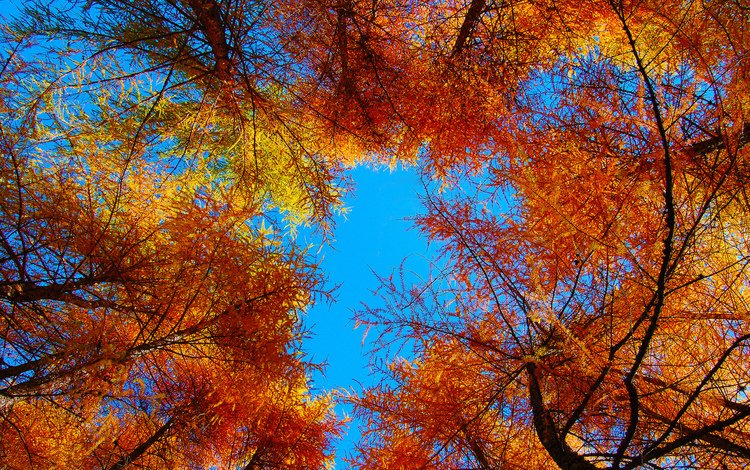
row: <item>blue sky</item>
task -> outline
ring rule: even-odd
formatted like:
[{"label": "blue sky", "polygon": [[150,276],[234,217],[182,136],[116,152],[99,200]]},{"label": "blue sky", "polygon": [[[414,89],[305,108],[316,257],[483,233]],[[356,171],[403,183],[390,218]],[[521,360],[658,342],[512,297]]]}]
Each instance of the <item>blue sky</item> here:
[{"label": "blue sky", "polygon": [[[370,376],[367,353],[369,345],[363,341],[364,328],[354,329],[353,313],[364,304],[374,305],[379,301],[373,292],[379,285],[375,274],[387,275],[396,270],[405,258],[410,269],[427,271],[427,244],[407,218],[423,211],[418,196],[422,187],[417,171],[413,169],[373,169],[366,167],[357,167],[352,172],[354,190],[344,201],[350,212],[337,218],[332,244],[321,248],[321,269],[328,275],[329,287],[338,285],[333,303],[320,302],[309,311],[304,321],[313,336],[305,341],[303,347],[313,362],[327,362],[325,373],[313,375],[314,391],[328,391],[336,389],[359,391],[363,385],[373,384],[376,379]],[[347,468],[341,459],[351,451],[359,435],[356,428],[359,423],[351,422],[348,433],[337,447],[337,468]],[[349,413],[347,408],[337,405],[337,414]]]}]

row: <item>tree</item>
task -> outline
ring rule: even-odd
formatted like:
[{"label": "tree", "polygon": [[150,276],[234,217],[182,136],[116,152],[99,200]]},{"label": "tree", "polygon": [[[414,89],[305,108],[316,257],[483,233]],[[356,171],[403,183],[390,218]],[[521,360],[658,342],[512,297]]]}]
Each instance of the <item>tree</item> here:
[{"label": "tree", "polygon": [[426,283],[383,278],[385,306],[360,313],[358,320],[380,331],[380,344],[390,361],[382,384],[351,398],[365,424],[365,437],[353,462],[362,468],[684,468],[745,468],[750,460],[749,325],[748,127],[747,10],[740,2],[593,2],[584,9],[561,2],[496,3],[475,1],[463,3],[463,21],[452,22],[453,47],[442,49],[447,61],[457,64],[495,64],[505,81],[482,80],[493,108],[480,111],[490,122],[483,136],[474,135],[462,160],[428,147],[424,154],[426,176],[448,176],[438,191],[426,186],[426,213],[416,220],[423,232],[441,247],[444,265]]},{"label": "tree", "polygon": [[[333,414],[330,395],[314,396],[308,389],[309,365],[299,348],[303,335],[299,315],[321,291],[321,277],[309,256],[291,241],[273,207],[296,211],[305,221],[322,217],[311,204],[272,193],[273,165],[255,167],[260,173],[241,179],[241,172],[225,169],[221,156],[232,155],[236,134],[215,129],[227,116],[190,111],[201,89],[182,89],[181,94],[168,96],[169,78],[127,71],[138,65],[138,58],[99,57],[57,42],[39,44],[15,31],[3,30],[5,53],[0,79],[0,194],[0,332],[0,465],[4,468],[188,468],[214,465],[235,468],[322,468],[331,462],[331,440],[338,435],[341,423]],[[270,153],[280,130],[266,128],[253,137]],[[304,179],[294,190],[318,184]],[[325,182],[320,189],[335,192],[335,185]],[[153,92],[147,78],[158,84]]]},{"label": "tree", "polygon": [[[59,61],[62,66],[46,75],[47,95],[63,89],[69,99],[78,94],[83,102],[107,100],[107,114],[85,116],[87,121],[115,119],[131,127],[121,134],[134,141],[148,141],[151,151],[167,151],[166,158],[178,159],[196,174],[207,171],[234,187],[246,199],[264,198],[270,209],[281,210],[293,225],[312,223],[325,226],[340,207],[340,196],[347,186],[341,167],[363,153],[363,144],[352,131],[331,135],[329,118],[312,106],[306,90],[311,79],[293,32],[286,27],[292,6],[272,2],[156,1],[125,0],[114,2],[32,2],[25,8],[23,16],[10,24],[15,32],[51,42],[45,53],[46,61]],[[114,83],[130,88],[125,93],[112,90]]]},{"label": "tree", "polygon": [[747,243],[748,44],[747,9],[741,2],[595,1],[583,9],[575,1],[306,1],[120,0],[33,4],[3,32],[6,52],[0,77],[2,124],[2,342],[2,462],[6,467],[183,467],[195,465],[318,467],[327,463],[329,440],[339,429],[325,398],[313,399],[307,389],[298,316],[320,287],[314,264],[287,234],[306,222],[326,229],[347,188],[344,167],[357,162],[417,161],[440,188],[427,190],[427,213],[416,221],[427,236],[442,245],[444,268],[423,286],[383,279],[389,307],[364,313],[359,320],[381,329],[383,346],[394,340],[412,349],[405,359],[394,359],[382,384],[352,399],[369,425],[356,463],[366,468],[475,467],[744,467],[748,458]]}]

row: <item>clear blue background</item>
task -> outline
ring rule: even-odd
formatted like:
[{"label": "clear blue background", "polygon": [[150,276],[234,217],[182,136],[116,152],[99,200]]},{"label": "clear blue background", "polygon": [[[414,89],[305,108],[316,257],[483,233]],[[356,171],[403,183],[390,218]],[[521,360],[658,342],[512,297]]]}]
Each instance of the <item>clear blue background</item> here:
[{"label": "clear blue background", "polygon": [[[313,374],[313,392],[340,390],[359,392],[363,386],[375,384],[376,380],[370,373],[367,354],[372,337],[364,338],[365,327],[354,328],[353,311],[362,309],[363,303],[372,306],[380,304],[373,292],[379,284],[374,272],[384,277],[395,271],[406,257],[409,269],[427,272],[427,242],[407,219],[423,211],[419,196],[422,186],[417,172],[413,169],[373,169],[366,167],[358,167],[351,171],[355,189],[344,201],[349,213],[337,218],[331,243],[322,247],[319,255],[322,259],[320,267],[328,277],[328,287],[338,286],[332,303],[320,302],[310,309],[304,321],[312,337],[304,341],[303,348],[312,362],[327,362],[323,374]],[[342,458],[350,453],[359,437],[358,422],[351,421],[345,436],[337,445],[337,469],[348,468]],[[339,404],[335,410],[340,416],[351,413],[348,408]]]}]

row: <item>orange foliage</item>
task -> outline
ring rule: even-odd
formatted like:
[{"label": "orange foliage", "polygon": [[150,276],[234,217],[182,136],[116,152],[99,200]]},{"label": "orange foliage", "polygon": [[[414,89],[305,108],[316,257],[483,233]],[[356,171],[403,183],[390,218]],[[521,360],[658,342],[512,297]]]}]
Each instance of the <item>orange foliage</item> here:
[{"label": "orange foliage", "polygon": [[[341,422],[333,415],[330,395],[313,395],[308,389],[309,364],[302,355],[300,314],[321,292],[321,277],[310,257],[281,231],[282,223],[271,214],[267,194],[210,173],[210,166],[191,166],[171,154],[181,148],[177,137],[112,106],[133,97],[128,82],[118,79],[85,96],[93,101],[77,103],[64,94],[68,85],[39,90],[44,74],[54,72],[27,58],[34,53],[21,42],[3,72],[0,135],[0,237],[0,467],[11,469],[46,468],[164,468],[227,467],[322,468],[331,464],[331,440],[340,433]],[[119,110],[131,119],[110,118]]]},{"label": "orange foliage", "polygon": [[[559,2],[492,5],[478,1],[464,2],[463,16],[442,37],[460,38],[466,21],[472,22],[469,36],[442,57],[449,64],[501,64],[491,70],[506,72],[502,80],[484,82],[482,101],[473,99],[474,86],[465,86],[447,98],[475,105],[468,114],[454,104],[453,119],[467,118],[468,126],[453,125],[455,140],[465,143],[466,153],[457,158],[450,139],[432,141],[423,156],[426,171],[442,180],[440,189],[428,192],[418,226],[443,249],[443,274],[422,284],[384,282],[386,306],[360,313],[359,321],[381,331],[380,345],[404,344],[410,363],[393,355],[382,385],[351,398],[364,422],[366,439],[353,463],[376,469],[406,437],[417,443],[409,450],[415,461],[400,468],[512,468],[608,468],[663,467],[744,468],[750,457],[750,438],[748,294],[749,202],[746,191],[748,172],[747,34],[739,3],[653,2],[593,2],[584,8]],[[478,82],[493,73],[481,68],[464,72]],[[473,112],[480,112],[489,124],[481,131],[471,128],[479,122]],[[478,19],[471,17],[474,5],[483,5]]]},{"label": "orange foliage", "polygon": [[311,397],[306,384],[308,365],[300,358],[300,314],[311,301],[321,281],[313,263],[287,236],[297,226],[312,223],[326,230],[348,186],[343,169],[360,162],[414,163],[440,187],[428,193],[418,226],[442,248],[443,275],[420,286],[385,281],[387,307],[362,313],[359,321],[381,329],[383,346],[394,340],[411,348],[406,360],[393,356],[382,384],[350,399],[365,422],[365,437],[352,461],[363,468],[634,468],[638,466],[744,468],[750,456],[748,257],[750,246],[748,179],[750,30],[743,2],[625,1],[559,2],[287,0],[281,2],[124,0],[74,3],[71,10],[34,4],[3,36],[11,52],[0,75],[1,148],[0,253],[3,362],[0,366],[0,462],[8,468],[69,466],[92,468],[221,466],[315,468],[330,464],[329,441],[339,430],[327,397]]}]

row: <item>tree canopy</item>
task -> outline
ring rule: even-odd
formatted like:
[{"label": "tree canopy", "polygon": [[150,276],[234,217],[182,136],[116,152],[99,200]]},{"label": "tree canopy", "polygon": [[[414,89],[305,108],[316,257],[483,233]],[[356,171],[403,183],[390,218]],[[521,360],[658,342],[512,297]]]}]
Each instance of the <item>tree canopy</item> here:
[{"label": "tree canopy", "polygon": [[408,353],[392,357],[385,382],[353,399],[366,423],[367,435],[354,462],[362,468],[744,468],[750,458],[748,383],[748,285],[748,131],[747,8],[736,2],[590,2],[584,9],[559,3],[531,2],[498,5],[471,1],[451,53],[454,62],[480,64],[472,76],[481,76],[487,66],[503,78],[493,83],[484,101],[493,105],[481,114],[490,123],[461,159],[446,160],[445,150],[425,153],[427,175],[436,167],[461,184],[428,191],[425,214],[416,219],[424,234],[443,248],[437,276],[422,284],[384,278],[385,306],[361,313],[359,320],[380,329],[382,347],[400,343]]},{"label": "tree canopy", "polygon": [[405,273],[381,279],[384,304],[360,311],[356,319],[379,333],[374,365],[385,359],[381,383],[348,396],[365,431],[350,464],[360,468],[745,468],[750,460],[750,274],[749,123],[750,103],[750,9],[741,1],[554,1],[262,0],[32,1],[3,25],[0,77],[0,272],[0,466],[7,468],[320,468],[332,465],[333,443],[344,425],[332,412],[332,396],[309,392],[310,364],[299,349],[305,333],[299,316],[327,291],[315,257],[293,237],[299,226],[311,226],[325,239],[350,187],[346,169],[355,164],[410,164],[423,174],[425,212],[414,219],[424,236],[440,248],[432,278],[416,282]]}]

